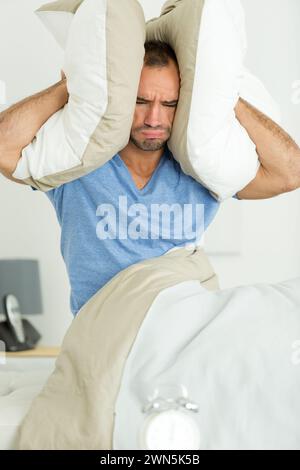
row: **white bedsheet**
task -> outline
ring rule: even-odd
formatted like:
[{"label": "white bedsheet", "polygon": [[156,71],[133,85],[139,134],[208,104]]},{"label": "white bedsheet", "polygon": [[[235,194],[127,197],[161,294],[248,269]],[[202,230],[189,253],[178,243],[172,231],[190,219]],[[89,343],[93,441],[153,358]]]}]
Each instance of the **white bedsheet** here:
[{"label": "white bedsheet", "polygon": [[199,428],[201,439],[200,449],[206,450],[229,449],[287,449],[300,450],[300,277],[276,284],[259,284],[244,286],[213,292],[207,291],[196,281],[187,281],[161,291],[151,306],[128,356],[116,405],[113,450],[139,449],[138,435],[145,417],[141,410],[157,385],[181,383],[187,387],[191,400],[198,404],[199,412],[193,415]]},{"label": "white bedsheet", "polygon": [[40,391],[53,369],[56,358],[11,358],[6,358],[6,364],[0,364],[0,450],[10,450],[14,449],[14,441],[18,427],[26,413],[33,399]]}]

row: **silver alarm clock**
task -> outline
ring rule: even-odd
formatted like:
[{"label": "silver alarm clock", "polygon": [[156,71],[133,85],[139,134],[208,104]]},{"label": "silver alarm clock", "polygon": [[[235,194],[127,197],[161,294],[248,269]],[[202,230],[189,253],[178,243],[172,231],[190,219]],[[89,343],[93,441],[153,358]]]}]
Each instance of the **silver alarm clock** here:
[{"label": "silver alarm clock", "polygon": [[200,431],[194,416],[198,411],[198,405],[188,398],[187,390],[185,386],[181,384],[176,386],[164,385],[157,386],[154,390],[152,398],[142,407],[142,411],[146,416],[139,430],[138,440],[140,449],[151,450],[200,450],[201,440]]}]

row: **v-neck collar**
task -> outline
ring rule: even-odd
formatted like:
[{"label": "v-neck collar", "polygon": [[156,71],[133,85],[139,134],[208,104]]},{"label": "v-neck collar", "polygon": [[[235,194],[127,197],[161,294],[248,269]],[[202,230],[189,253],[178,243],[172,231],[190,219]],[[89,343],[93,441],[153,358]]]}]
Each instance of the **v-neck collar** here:
[{"label": "v-neck collar", "polygon": [[119,154],[119,153],[116,155],[122,166],[125,170],[130,180],[131,185],[136,193],[141,194],[142,194],[152,187],[155,178],[157,173],[163,162],[163,161],[166,157],[166,153],[165,151],[163,155],[162,155],[158,164],[147,183],[146,184],[143,188],[139,189],[136,185],[132,176],[126,164],[123,160]]}]

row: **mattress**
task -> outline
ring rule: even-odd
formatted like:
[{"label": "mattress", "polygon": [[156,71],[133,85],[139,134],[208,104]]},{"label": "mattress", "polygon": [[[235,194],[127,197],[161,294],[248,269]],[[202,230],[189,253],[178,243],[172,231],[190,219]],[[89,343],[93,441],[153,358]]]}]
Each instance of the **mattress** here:
[{"label": "mattress", "polygon": [[40,391],[54,368],[56,357],[40,358],[32,358],[22,357],[24,358],[8,357],[5,364],[0,364],[0,450],[14,450],[14,442],[18,428],[28,410],[31,403],[34,398]]}]

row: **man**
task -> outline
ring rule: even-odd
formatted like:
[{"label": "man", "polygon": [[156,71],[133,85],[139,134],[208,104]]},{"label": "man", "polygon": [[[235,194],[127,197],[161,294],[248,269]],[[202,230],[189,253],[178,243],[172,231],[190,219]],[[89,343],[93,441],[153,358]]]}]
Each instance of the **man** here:
[{"label": "man", "polygon": [[[135,111],[129,144],[103,166],[87,175],[46,193],[55,208],[62,231],[61,246],[71,285],[71,309],[74,316],[86,301],[122,269],[142,260],[161,255],[172,249],[198,240],[213,219],[220,205],[203,186],[182,172],[166,145],[170,135],[180,91],[180,76],[175,54],[168,45],[157,41],[145,43],[145,58],[139,86]],[[256,145],[261,164],[257,177],[236,195],[240,199],[260,199],[269,198],[300,187],[300,150],[294,141],[276,124],[240,98],[235,110],[236,115]],[[21,183],[12,177],[23,148],[30,143],[37,131],[47,119],[67,102],[68,96],[65,79],[44,91],[24,100],[0,114],[0,170],[8,179]],[[197,210],[187,222],[188,217],[184,217],[186,207]],[[170,228],[172,214],[173,218],[172,234]],[[149,223],[149,214],[154,220]]]}]

